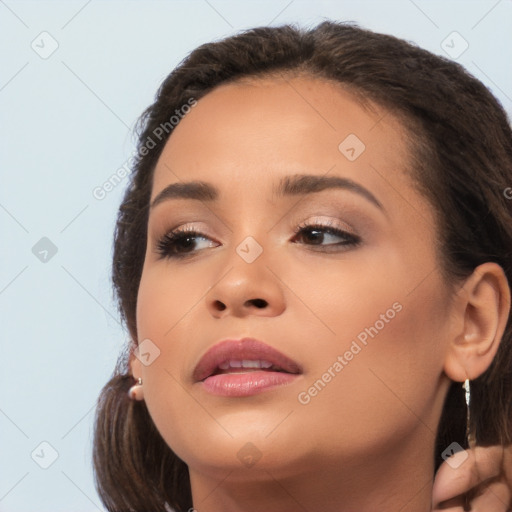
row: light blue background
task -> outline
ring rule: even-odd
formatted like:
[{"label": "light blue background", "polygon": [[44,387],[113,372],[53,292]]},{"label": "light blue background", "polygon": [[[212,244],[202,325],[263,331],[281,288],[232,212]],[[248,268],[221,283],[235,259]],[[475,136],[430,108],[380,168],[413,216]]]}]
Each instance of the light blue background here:
[{"label": "light blue background", "polygon": [[[0,0],[0,58],[1,160],[0,217],[2,257],[0,269],[1,352],[0,362],[0,512],[89,511],[103,510],[93,484],[90,456],[94,405],[100,389],[110,376],[119,350],[127,338],[120,326],[112,296],[110,277],[112,238],[115,218],[126,180],[100,201],[91,194],[125,163],[135,147],[131,131],[138,115],[150,104],[161,81],[186,54],[200,44],[253,26],[291,22],[313,25],[325,18],[356,21],[365,27],[411,40],[436,53],[445,55],[440,43],[453,31],[458,31],[470,46],[457,60],[490,87],[511,115],[512,107],[512,1],[303,1],[297,0],[245,1],[24,1]],[[39,34],[46,30],[58,43],[58,50],[45,60],[31,48],[32,41],[41,46]],[[43,236],[51,239],[58,252],[45,263],[36,258],[31,249]],[[48,469],[42,469],[30,456],[37,447],[38,462],[50,462],[50,448],[38,447],[44,440],[58,452],[58,457]]]}]

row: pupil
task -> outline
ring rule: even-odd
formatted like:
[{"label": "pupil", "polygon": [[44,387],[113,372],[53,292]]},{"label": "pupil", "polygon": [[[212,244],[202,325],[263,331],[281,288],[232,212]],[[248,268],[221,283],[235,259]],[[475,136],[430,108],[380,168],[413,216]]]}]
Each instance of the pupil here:
[{"label": "pupil", "polygon": [[323,233],[317,230],[309,230],[311,231],[307,232],[306,237],[308,240],[314,244],[318,244],[322,242],[323,240]]},{"label": "pupil", "polygon": [[195,242],[193,237],[185,237],[187,238],[183,238],[180,240],[178,245],[183,249],[193,248]]}]

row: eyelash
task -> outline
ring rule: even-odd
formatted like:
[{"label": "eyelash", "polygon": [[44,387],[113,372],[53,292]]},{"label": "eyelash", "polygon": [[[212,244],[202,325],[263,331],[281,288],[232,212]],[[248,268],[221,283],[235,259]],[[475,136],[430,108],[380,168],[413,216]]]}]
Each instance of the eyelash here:
[{"label": "eyelash", "polygon": [[[201,233],[191,228],[181,228],[167,233],[158,241],[156,251],[161,258],[176,259],[183,259],[194,255],[197,251],[192,250],[191,252],[180,253],[175,251],[177,244],[184,240],[194,238],[200,238],[207,239],[208,237]],[[327,244],[327,246],[320,245],[320,247],[357,247],[361,242],[361,238],[358,236],[337,228],[330,224],[320,224],[316,223],[310,224],[305,223],[298,226],[294,231],[295,236],[299,235],[304,232],[321,231],[325,234],[334,235],[345,240],[335,244]],[[336,252],[337,248],[333,250],[325,250],[320,252]],[[308,245],[317,245],[315,244],[305,244]]]}]

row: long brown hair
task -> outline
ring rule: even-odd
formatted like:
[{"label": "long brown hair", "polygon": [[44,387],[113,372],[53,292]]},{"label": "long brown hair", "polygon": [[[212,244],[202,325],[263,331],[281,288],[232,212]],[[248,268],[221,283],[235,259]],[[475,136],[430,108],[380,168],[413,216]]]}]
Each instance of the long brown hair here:
[{"label": "long brown hair", "polygon": [[[301,74],[333,82],[353,92],[364,102],[374,102],[402,121],[407,130],[413,165],[411,176],[419,190],[429,200],[436,214],[438,238],[437,249],[441,270],[449,284],[468,276],[481,262],[494,261],[503,267],[510,285],[512,278],[512,135],[506,113],[488,89],[458,64],[394,37],[365,30],[353,24],[326,21],[309,30],[291,25],[255,28],[197,48],[172,71],[159,88],[154,102],[140,117],[137,132],[139,139],[129,184],[119,209],[114,237],[113,282],[121,317],[131,336],[130,343],[120,357],[111,380],[104,387],[99,398],[95,425],[93,462],[98,493],[109,511],[166,511],[171,507],[180,512],[186,512],[192,505],[188,467],[172,451],[159,434],[144,403],[131,401],[126,393],[135,380],[129,374],[128,357],[137,343],[136,302],[146,248],[149,202],[155,165],[173,129],[161,130],[173,114],[193,99],[198,100],[220,84],[245,78]],[[512,324],[510,316],[497,354],[488,370],[472,383],[472,428],[480,445],[511,443],[512,369]],[[453,383],[447,396],[437,435],[434,470],[442,461],[440,454],[452,442],[465,443],[465,406],[460,383]]]}]

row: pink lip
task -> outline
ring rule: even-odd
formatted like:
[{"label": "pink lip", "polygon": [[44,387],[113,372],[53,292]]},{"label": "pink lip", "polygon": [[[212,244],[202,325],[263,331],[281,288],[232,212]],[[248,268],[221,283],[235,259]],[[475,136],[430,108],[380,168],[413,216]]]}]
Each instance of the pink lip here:
[{"label": "pink lip", "polygon": [[[211,347],[203,356],[195,368],[193,374],[194,381],[200,383],[207,392],[218,395],[229,396],[249,396],[271,388],[289,383],[302,373],[300,365],[275,349],[258,340],[250,338],[244,338],[239,340],[224,340]],[[238,373],[223,373],[212,375],[218,368],[220,364],[230,360],[266,360],[284,371],[256,370],[250,370]]]}]

